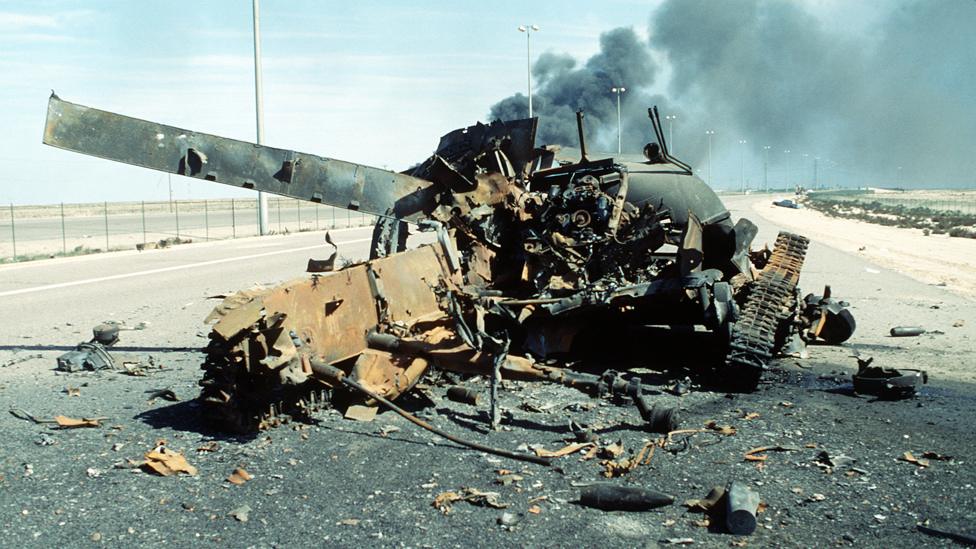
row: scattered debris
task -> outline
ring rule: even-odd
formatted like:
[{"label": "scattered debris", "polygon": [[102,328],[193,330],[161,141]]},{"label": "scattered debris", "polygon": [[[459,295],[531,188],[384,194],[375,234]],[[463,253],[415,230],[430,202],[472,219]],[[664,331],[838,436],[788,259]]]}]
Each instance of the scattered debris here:
[{"label": "scattered debris", "polygon": [[56,424],[58,428],[66,429],[73,428],[100,427],[102,422],[110,418],[104,417],[98,417],[77,419],[59,415],[49,419],[36,417],[22,409],[10,409],[9,412],[14,416],[18,418],[30,421],[36,424]]},{"label": "scattered debris", "polygon": [[685,538],[664,538],[660,540],[661,543],[679,545],[687,545],[694,544],[694,538],[683,537]]},{"label": "scattered debris", "polygon": [[100,422],[108,418],[83,418],[77,419],[59,415],[53,418],[59,428],[66,429],[80,428],[99,427],[101,426]]},{"label": "scattered debris", "polygon": [[213,452],[217,451],[219,447],[219,443],[215,440],[211,440],[206,442],[197,448],[196,449],[197,452],[205,453],[206,452]]},{"label": "scattered debris", "polygon": [[855,393],[873,395],[883,399],[895,400],[913,397],[920,386],[928,382],[927,372],[923,370],[911,369],[890,369],[871,365],[874,357],[866,359],[857,358],[859,366],[858,372],[853,375],[853,385]]},{"label": "scattered debris", "polygon": [[759,494],[740,481],[731,481],[728,486],[726,492],[727,509],[726,518],[726,525],[729,532],[735,535],[750,535],[755,531],[757,523],[756,514],[760,503]]},{"label": "scattered debris", "polygon": [[176,402],[180,400],[173,390],[167,388],[167,389],[148,390],[144,392],[149,395],[148,397],[148,401],[151,402],[158,398],[160,398],[169,401]]},{"label": "scattered debris", "polygon": [[922,335],[927,331],[924,328],[916,326],[898,326],[890,329],[890,335],[893,337],[912,337]]},{"label": "scattered debris", "polygon": [[236,508],[229,512],[228,515],[240,522],[247,522],[249,519],[249,514],[251,511],[251,506],[245,504]]},{"label": "scattered debris", "polygon": [[573,434],[576,441],[582,443],[592,443],[597,441],[598,439],[597,435],[590,430],[587,426],[580,424],[570,418],[569,423],[569,431]]},{"label": "scattered debris", "polygon": [[708,493],[705,498],[699,499],[691,499],[687,500],[682,504],[691,512],[702,512],[706,513],[711,512],[720,501],[724,498],[726,491],[725,486],[714,486]]},{"label": "scattered debris", "polygon": [[831,455],[827,450],[822,450],[817,456],[814,461],[815,465],[825,470],[825,472],[830,473],[837,469],[851,469],[858,460],[842,454]]},{"label": "scattered debris", "polygon": [[664,506],[671,505],[674,501],[674,497],[656,491],[636,487],[622,486],[610,483],[596,483],[582,489],[579,501],[581,505],[608,511],[620,510],[625,511],[645,511]]},{"label": "scattered debris", "polygon": [[446,491],[441,493],[436,496],[432,504],[436,508],[445,514],[449,514],[453,503],[462,500],[477,506],[488,507],[499,509],[507,508],[508,504],[500,503],[498,500],[500,494],[496,492],[484,492],[474,488],[465,488],[460,491]]},{"label": "scattered debris", "polygon": [[744,459],[747,461],[766,461],[768,457],[764,454],[767,452],[774,451],[780,452],[795,451],[800,448],[778,445],[773,445],[771,446],[765,446],[753,448],[744,453]]},{"label": "scattered debris", "polygon": [[547,450],[541,446],[532,448],[533,452],[539,457],[554,458],[561,457],[575,453],[584,448],[595,446],[595,443],[591,442],[577,442],[566,445],[562,448],[553,451]]},{"label": "scattered debris", "polygon": [[35,444],[42,446],[49,446],[57,444],[57,440],[50,436],[45,433],[42,433],[39,438],[35,440]]},{"label": "scattered debris", "polygon": [[197,468],[189,464],[182,453],[171,450],[161,444],[144,455],[145,461],[139,465],[148,472],[154,473],[161,476],[171,476],[180,473],[184,473],[193,476],[197,475]]},{"label": "scattered debris", "polygon": [[81,389],[77,387],[72,387],[68,386],[63,391],[67,396],[71,397],[80,396],[81,394]]},{"label": "scattered debris", "polygon": [[347,407],[344,417],[347,419],[351,419],[362,422],[370,422],[374,420],[378,412],[378,408],[379,407],[355,404]]},{"label": "scattered debris", "polygon": [[736,434],[736,428],[730,425],[720,425],[714,420],[710,420],[705,423],[705,427],[710,430],[715,431],[723,435],[731,436]]},{"label": "scattered debris", "polygon": [[906,451],[899,458],[899,460],[907,462],[923,468],[928,467],[930,464],[929,460],[924,458],[916,458],[911,451]]},{"label": "scattered debris", "polygon": [[649,464],[659,443],[655,441],[647,441],[638,453],[631,457],[618,460],[605,460],[601,462],[605,469],[602,474],[608,478],[616,478],[632,471],[642,464],[646,465]]},{"label": "scattered debris", "polygon": [[244,469],[240,467],[238,467],[228,476],[226,480],[232,484],[237,485],[241,485],[253,479],[253,476]]}]

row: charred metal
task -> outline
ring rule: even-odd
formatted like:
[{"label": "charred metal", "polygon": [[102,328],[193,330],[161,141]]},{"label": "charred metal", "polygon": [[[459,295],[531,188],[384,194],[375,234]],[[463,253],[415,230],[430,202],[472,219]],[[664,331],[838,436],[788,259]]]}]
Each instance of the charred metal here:
[{"label": "charred metal", "polygon": [[[789,342],[844,342],[855,325],[843,302],[832,299],[829,291],[802,299],[797,286],[809,239],[781,232],[772,250],[751,251],[758,228],[746,218],[735,223],[719,197],[685,164],[670,155],[656,108],[648,111],[654,138],[645,148],[646,159],[593,158],[587,152],[583,112],[578,113],[579,151],[535,143],[537,119],[480,123],[445,134],[432,156],[404,174],[188,131],[68,103],[51,96],[44,141],[50,145],[140,166],[376,214],[370,260],[333,271],[335,258],[309,262],[310,275],[267,289],[242,291],[225,299],[206,320],[212,323],[200,398],[208,417],[227,429],[248,431],[277,424],[284,414],[301,414],[330,403],[385,404],[410,391],[432,369],[485,376],[490,382],[492,423],[499,422],[497,394],[502,379],[547,381],[634,403],[649,430],[668,432],[678,425],[674,409],[655,409],[637,377],[619,374],[610,363],[586,372],[572,368],[595,354],[593,330],[610,331],[645,325],[696,326],[707,331],[723,358],[713,371],[717,380],[739,390],[754,390],[769,362]],[[433,231],[436,242],[407,250],[410,231]],[[645,349],[632,360],[653,366],[655,355]],[[457,400],[477,404],[477,395],[457,393]]]}]

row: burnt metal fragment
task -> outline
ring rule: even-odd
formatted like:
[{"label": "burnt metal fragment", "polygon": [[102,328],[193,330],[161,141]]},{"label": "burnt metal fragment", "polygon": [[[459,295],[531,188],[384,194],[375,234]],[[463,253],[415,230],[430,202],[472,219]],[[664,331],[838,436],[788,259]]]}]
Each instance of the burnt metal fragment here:
[{"label": "burnt metal fragment", "polygon": [[859,370],[853,377],[853,386],[855,393],[873,395],[885,399],[898,399],[909,398],[915,395],[920,386],[928,382],[927,371],[915,369],[891,369],[871,365],[874,357],[863,360],[858,358]]}]

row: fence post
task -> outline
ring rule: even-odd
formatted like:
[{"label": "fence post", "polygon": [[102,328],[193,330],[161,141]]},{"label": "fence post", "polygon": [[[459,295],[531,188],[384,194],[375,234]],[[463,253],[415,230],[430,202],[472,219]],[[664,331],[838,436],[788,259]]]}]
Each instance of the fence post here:
[{"label": "fence post", "polygon": [[348,210],[347,208],[347,224],[346,228],[350,228],[352,226],[351,223],[351,210]]},{"label": "fence post", "polygon": [[297,232],[301,232],[301,210],[300,206],[301,202],[299,199],[296,199],[297,214],[298,222],[298,228]]},{"label": "fence post", "polygon": [[276,201],[276,206],[278,221],[278,233],[281,234],[282,232],[281,208],[281,200],[279,197]]},{"label": "fence post", "polygon": [[145,214],[145,203],[144,199],[141,203],[141,216],[142,222],[143,244],[145,245],[147,241],[146,221]]},{"label": "fence post", "polygon": [[108,219],[108,215],[107,200],[103,204],[105,232],[105,243],[106,241],[105,251],[108,252],[109,250],[109,234]]},{"label": "fence post", "polygon": [[232,238],[236,238],[236,224],[235,205],[235,201],[232,197],[231,202],[232,224]]},{"label": "fence post", "polygon": [[206,199],[204,200],[205,220],[205,239],[209,241],[209,223],[208,204],[208,200]]},{"label": "fence post", "polygon": [[66,238],[65,223],[64,204],[62,201],[60,204],[61,225],[62,233],[62,254],[66,256]]},{"label": "fence post", "polygon": [[13,247],[13,261],[15,262],[17,261],[16,238],[14,216],[14,207],[12,203],[10,203],[11,230],[12,243]]},{"label": "fence post", "polygon": [[320,204],[316,203],[314,209],[315,207],[315,224],[316,230],[319,230],[319,216]]},{"label": "fence post", "polygon": [[331,228],[334,229],[336,228],[336,207],[334,206],[330,206],[332,214],[332,219]]},{"label": "fence post", "polygon": [[175,216],[176,230],[176,239],[180,241],[180,230],[179,217],[178,200],[173,201],[174,207]]}]

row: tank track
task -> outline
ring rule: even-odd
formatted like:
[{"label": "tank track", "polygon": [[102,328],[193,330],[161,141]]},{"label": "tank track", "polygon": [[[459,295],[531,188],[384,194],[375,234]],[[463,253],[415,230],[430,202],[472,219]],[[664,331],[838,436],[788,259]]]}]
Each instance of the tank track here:
[{"label": "tank track", "polygon": [[317,411],[331,407],[331,391],[323,385],[314,381],[295,386],[285,386],[272,376],[253,377],[247,373],[246,356],[242,349],[250,343],[246,336],[233,344],[213,335],[206,350],[207,356],[201,367],[205,372],[199,384],[202,390],[197,400],[201,403],[203,420],[218,430],[243,434],[252,433],[277,426],[295,419],[307,418]]},{"label": "tank track", "polygon": [[772,358],[781,328],[794,312],[796,299],[795,294],[809,239],[792,233],[780,232],[768,262],[749,289],[745,302],[741,304],[739,317],[733,325],[726,360],[726,370],[731,376],[731,384],[744,390],[755,389],[767,364]]}]

